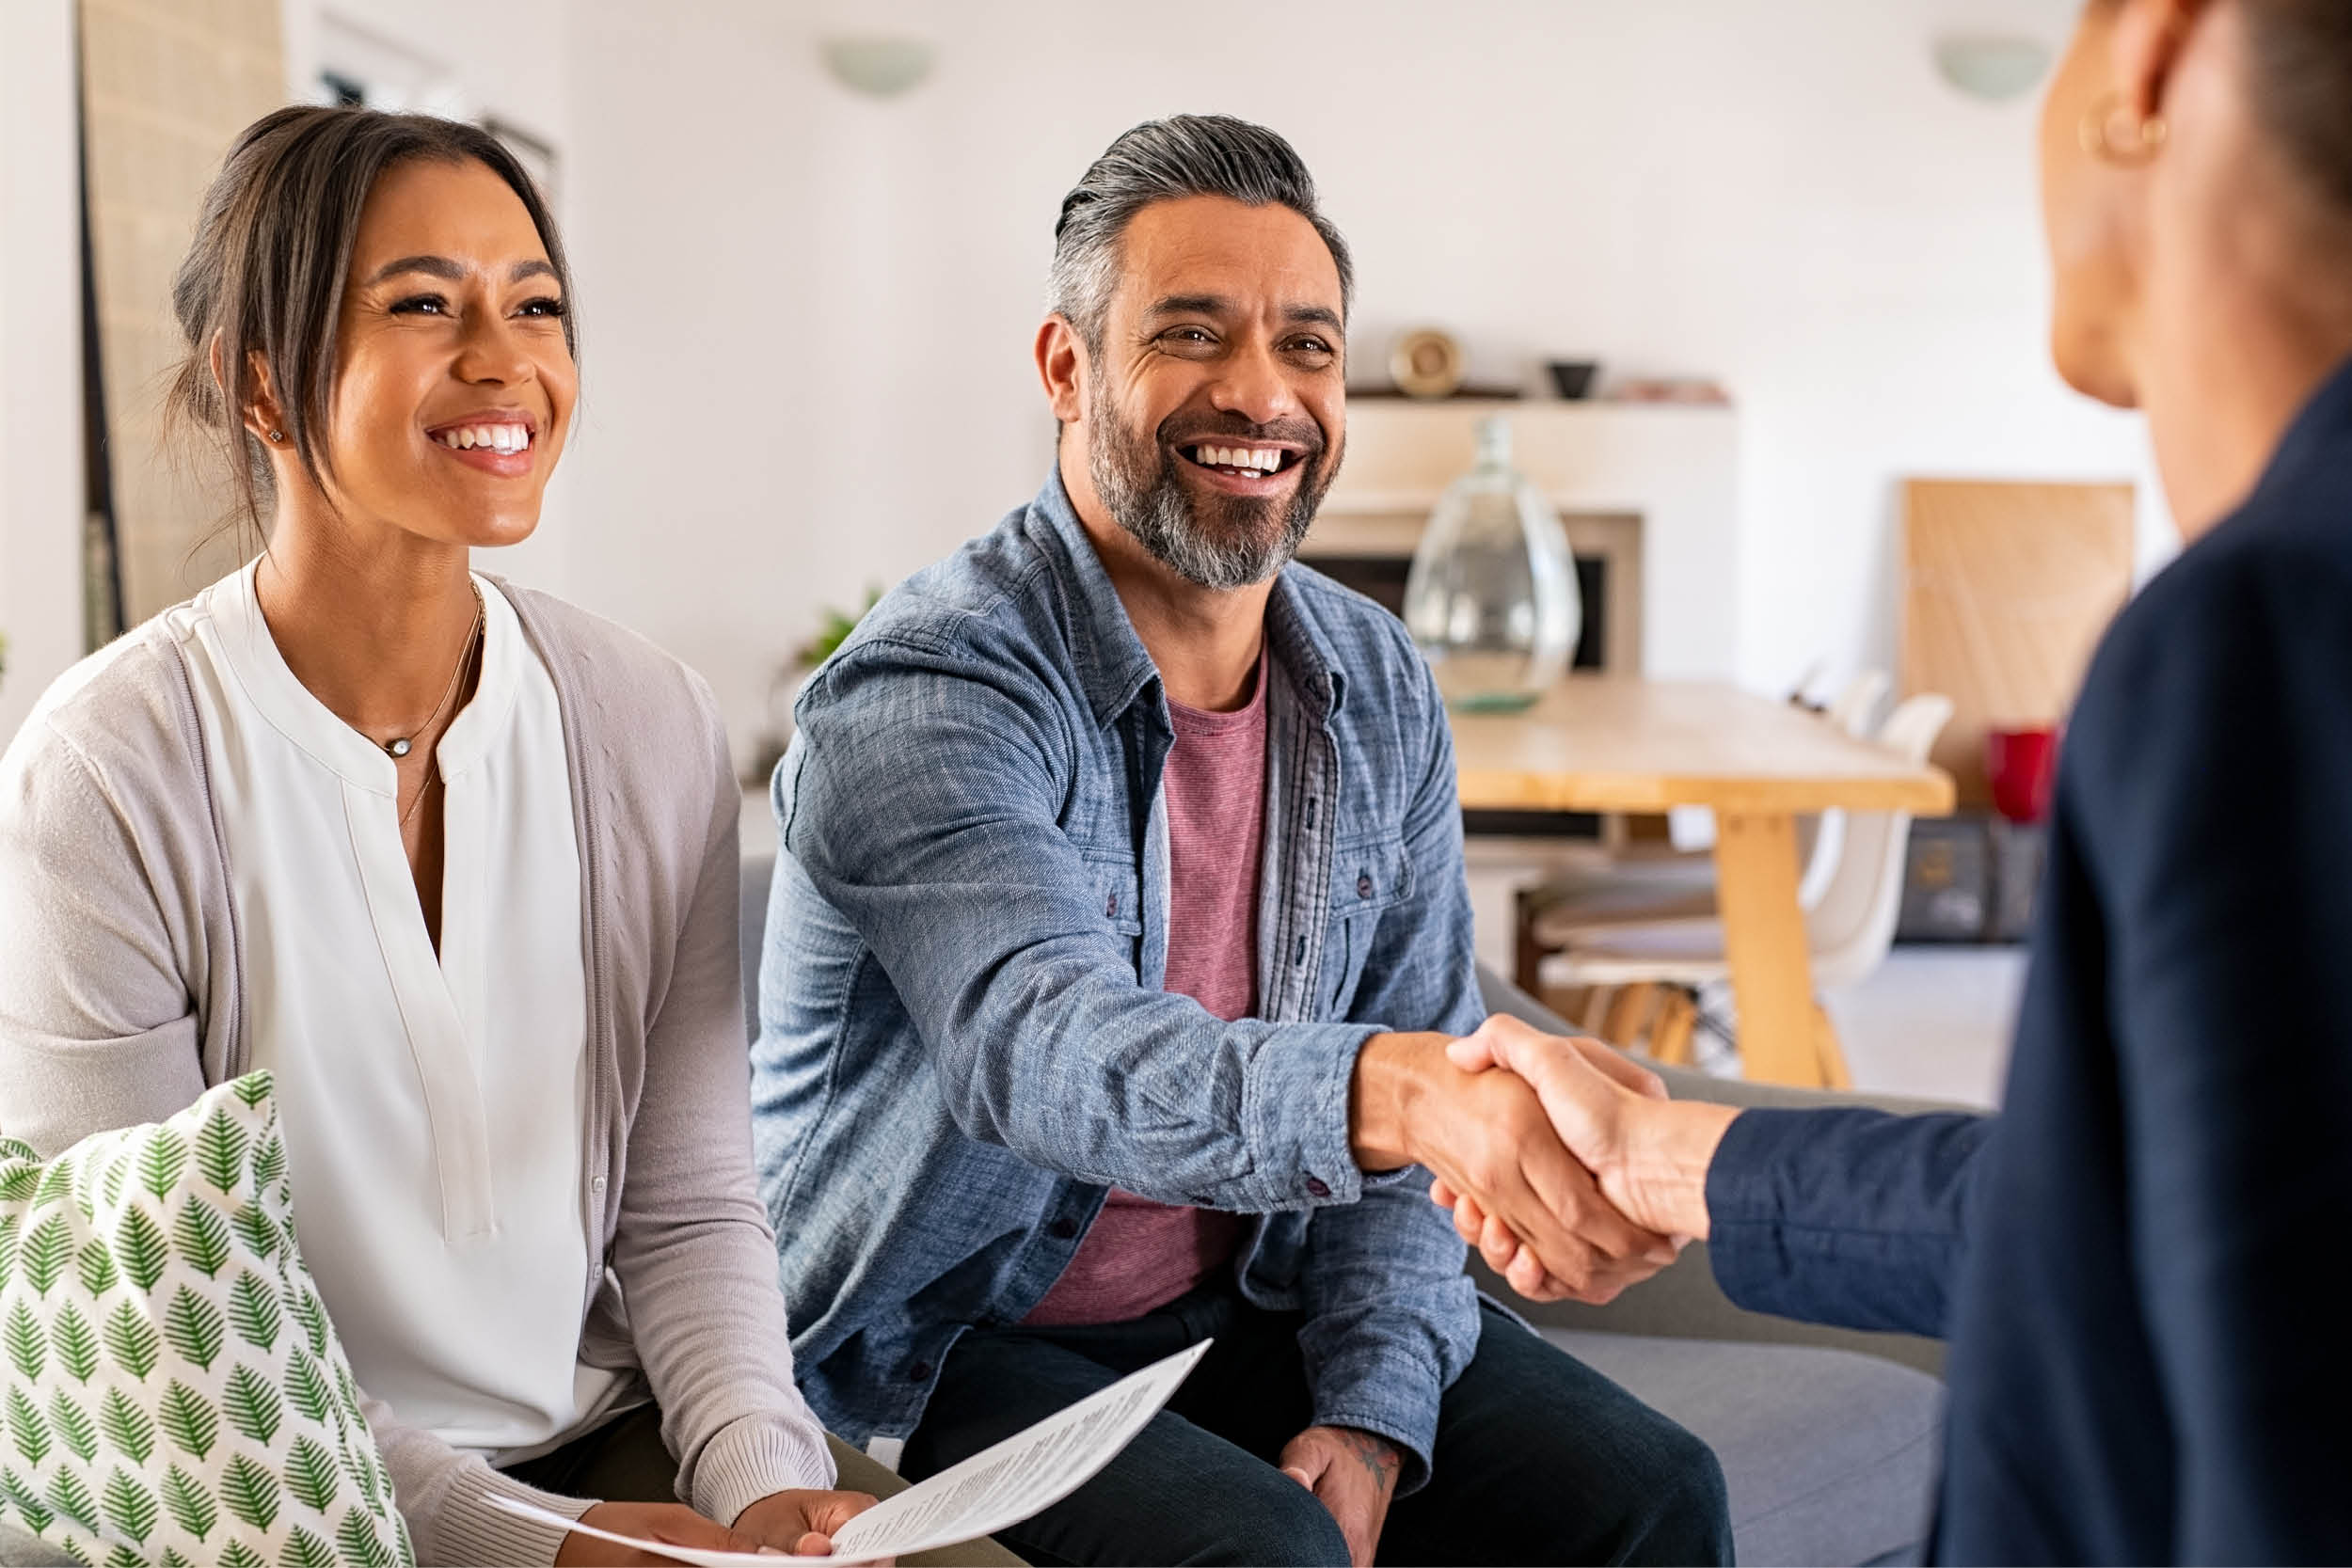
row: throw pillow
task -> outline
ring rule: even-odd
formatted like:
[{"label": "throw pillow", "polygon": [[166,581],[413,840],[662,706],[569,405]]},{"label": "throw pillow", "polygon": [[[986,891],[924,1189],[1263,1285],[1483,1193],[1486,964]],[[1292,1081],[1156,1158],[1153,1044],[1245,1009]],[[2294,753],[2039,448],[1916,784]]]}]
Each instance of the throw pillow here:
[{"label": "throw pillow", "polygon": [[344,1356],[297,1247],[272,1080],[258,1072],[215,1087],[168,1121],[93,1135],[44,1163],[24,1146],[0,1138],[0,1516],[90,1564],[221,1564],[228,1568],[407,1568],[414,1556]]}]

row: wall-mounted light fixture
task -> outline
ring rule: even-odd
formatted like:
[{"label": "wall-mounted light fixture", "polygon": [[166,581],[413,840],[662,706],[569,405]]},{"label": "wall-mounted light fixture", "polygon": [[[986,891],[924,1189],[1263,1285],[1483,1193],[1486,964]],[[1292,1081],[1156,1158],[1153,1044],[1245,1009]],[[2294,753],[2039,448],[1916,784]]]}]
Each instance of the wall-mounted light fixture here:
[{"label": "wall-mounted light fixture", "polygon": [[2032,90],[2043,77],[2053,61],[2050,47],[2037,40],[2019,36],[1955,35],[1937,40],[1933,52],[1938,71],[1948,84],[1965,95],[1988,103],[2009,102]]},{"label": "wall-mounted light fixture", "polygon": [[843,35],[820,40],[820,50],[829,71],[840,84],[861,94],[881,99],[898,98],[918,86],[929,76],[935,60],[934,46],[924,40],[908,37],[875,35]]}]

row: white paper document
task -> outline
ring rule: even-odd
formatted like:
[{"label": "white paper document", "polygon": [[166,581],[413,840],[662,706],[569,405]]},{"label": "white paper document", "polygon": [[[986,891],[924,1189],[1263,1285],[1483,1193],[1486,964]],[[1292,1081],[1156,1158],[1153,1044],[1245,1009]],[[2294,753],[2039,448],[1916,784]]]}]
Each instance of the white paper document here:
[{"label": "white paper document", "polygon": [[1120,1381],[865,1512],[836,1533],[832,1557],[803,1557],[705,1550],[645,1541],[596,1529],[516,1500],[493,1496],[490,1502],[515,1514],[707,1568],[749,1564],[870,1562],[973,1540],[1015,1525],[1071,1495],[1113,1459],[1165,1404],[1211,1346],[1205,1340]]}]

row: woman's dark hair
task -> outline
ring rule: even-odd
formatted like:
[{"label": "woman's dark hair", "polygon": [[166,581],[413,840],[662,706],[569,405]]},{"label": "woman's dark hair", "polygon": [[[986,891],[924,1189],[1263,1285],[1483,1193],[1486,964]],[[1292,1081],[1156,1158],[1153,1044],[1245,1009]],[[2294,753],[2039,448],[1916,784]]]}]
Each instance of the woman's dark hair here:
[{"label": "woman's dark hair", "polygon": [[2344,0],[2244,0],[2249,24],[2255,114],[2337,216],[2352,220],[2352,4]]},{"label": "woman's dark hair", "polygon": [[[426,116],[346,107],[293,106],[272,111],[238,135],[204,197],[193,241],[174,277],[173,307],[189,348],[166,396],[167,417],[214,436],[230,464],[243,515],[259,532],[272,481],[263,448],[242,424],[258,388],[253,360],[266,366],[287,439],[313,481],[323,484],[333,467],[321,443],[335,382],[337,330],[345,280],[365,202],[384,171],[411,161],[478,162],[497,173],[524,204],[569,305],[571,278],[554,218],[524,166],[493,135],[474,125]],[[567,309],[562,323],[567,347],[576,350],[574,319]]]}]

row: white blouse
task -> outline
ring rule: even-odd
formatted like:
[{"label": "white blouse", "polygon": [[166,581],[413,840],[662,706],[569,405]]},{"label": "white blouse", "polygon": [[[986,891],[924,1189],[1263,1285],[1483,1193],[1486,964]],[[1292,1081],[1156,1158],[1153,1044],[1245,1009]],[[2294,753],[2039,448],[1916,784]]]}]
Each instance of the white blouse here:
[{"label": "white blouse", "polygon": [[394,761],[314,698],[286,665],[260,612],[252,566],[208,588],[181,614],[241,926],[252,1067],[275,1069],[299,1239],[360,1385],[402,1422],[498,1461],[545,1449],[610,1411],[623,1379],[578,1359],[589,1262],[581,1142],[588,1082],[580,872],[563,729],[554,686],[501,594],[478,577],[485,618],[478,689],[438,741],[445,847],[439,956],[430,941],[398,828]]}]

